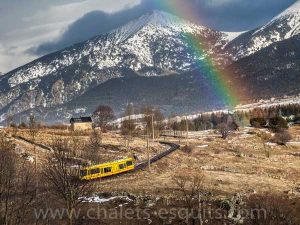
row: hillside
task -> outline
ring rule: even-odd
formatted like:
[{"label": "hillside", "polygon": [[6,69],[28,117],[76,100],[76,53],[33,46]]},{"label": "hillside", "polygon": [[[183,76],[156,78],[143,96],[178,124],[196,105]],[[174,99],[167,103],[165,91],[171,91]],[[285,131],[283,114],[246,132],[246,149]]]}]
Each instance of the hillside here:
[{"label": "hillside", "polygon": [[[193,70],[198,60],[202,60],[208,55],[212,55],[221,50],[222,46],[226,44],[228,35],[217,31],[182,20],[175,16],[159,11],[155,11],[107,34],[99,36],[85,42],[77,44],[61,51],[50,54],[8,73],[0,79],[0,113],[3,119],[6,113],[16,114],[21,112],[39,107],[54,107],[68,102],[83,94],[88,90],[113,78],[128,77],[126,71],[131,70],[143,77],[161,76],[173,73],[181,73]],[[194,36],[204,41],[208,47],[202,55],[191,52],[189,44],[185,40],[187,36]]]},{"label": "hillside", "polygon": [[226,46],[226,51],[236,60],[237,60],[255,53],[262,49],[267,47],[274,43],[281,41],[286,40],[300,33],[300,2],[298,1],[281,13],[275,17],[265,25],[256,29],[245,33],[239,36],[231,42]]},{"label": "hillside", "polygon": [[230,70],[234,72],[236,77],[241,77],[242,82],[247,88],[248,93],[254,98],[264,98],[277,97],[285,95],[294,95],[300,93],[300,89],[299,85],[300,81],[300,35],[296,35],[289,39],[278,42],[271,45],[254,54],[244,58],[234,63],[230,66]]}]

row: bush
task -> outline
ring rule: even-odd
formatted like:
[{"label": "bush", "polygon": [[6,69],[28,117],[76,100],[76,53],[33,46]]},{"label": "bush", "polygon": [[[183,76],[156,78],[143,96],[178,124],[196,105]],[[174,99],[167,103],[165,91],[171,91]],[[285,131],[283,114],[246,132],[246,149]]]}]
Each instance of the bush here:
[{"label": "bush", "polygon": [[27,128],[27,124],[23,122],[22,122],[19,124],[19,128],[22,129],[26,129]]},{"label": "bush", "polygon": [[288,128],[288,124],[286,120],[284,118],[280,117],[274,117],[270,119],[269,122],[269,127],[274,130],[276,131],[280,131],[280,129],[286,129]]},{"label": "bush", "polygon": [[217,126],[218,133],[220,133],[223,139],[226,139],[228,137],[230,129],[226,123],[222,123]]},{"label": "bush", "polygon": [[17,124],[13,123],[11,123],[10,126],[12,128],[17,128],[18,127]]},{"label": "bush", "polygon": [[233,122],[229,124],[228,123],[228,128],[233,131],[238,131],[239,130],[239,126],[235,121]]},{"label": "bush", "polygon": [[68,125],[60,124],[52,124],[54,125],[44,126],[44,128],[59,130],[67,130],[68,129]]},{"label": "bush", "polygon": [[132,135],[135,129],[135,125],[133,121],[134,120],[126,120],[122,122],[121,130],[121,134],[124,135]]},{"label": "bush", "polygon": [[251,126],[257,128],[265,127],[267,124],[267,120],[264,118],[251,118],[250,121]]},{"label": "bush", "polygon": [[187,145],[186,144],[183,148],[182,146],[182,151],[189,154],[192,152],[192,147],[191,147]]},{"label": "bush", "polygon": [[279,131],[279,132],[275,134],[274,138],[274,142],[275,142],[280,145],[286,145],[286,143],[292,139],[292,137],[290,133],[286,130],[283,130]]},{"label": "bush", "polygon": [[297,115],[294,119],[294,121],[296,124],[300,124],[300,115]]},{"label": "bush", "polygon": [[281,195],[282,196],[268,194],[266,192],[265,194],[255,195],[250,196],[247,200],[247,205],[249,210],[253,213],[243,224],[260,225],[281,225],[285,224],[294,225],[299,225],[300,223],[299,215],[300,205],[299,198],[294,199],[290,199],[285,196]]}]

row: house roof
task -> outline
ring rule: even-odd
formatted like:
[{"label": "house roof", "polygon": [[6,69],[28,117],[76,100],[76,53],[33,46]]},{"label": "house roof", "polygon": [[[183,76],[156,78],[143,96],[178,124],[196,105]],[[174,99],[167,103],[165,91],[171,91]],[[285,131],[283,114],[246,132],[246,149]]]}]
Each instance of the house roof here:
[{"label": "house roof", "polygon": [[79,118],[72,118],[70,119],[70,123],[92,123],[92,118],[90,117],[81,117]]}]

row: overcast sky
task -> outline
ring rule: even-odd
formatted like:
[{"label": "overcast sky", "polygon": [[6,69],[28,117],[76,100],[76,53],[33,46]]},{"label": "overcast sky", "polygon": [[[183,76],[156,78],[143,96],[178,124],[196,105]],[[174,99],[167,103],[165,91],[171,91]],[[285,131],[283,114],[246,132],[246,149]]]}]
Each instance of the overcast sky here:
[{"label": "overcast sky", "polygon": [[[170,8],[161,8],[161,2],[174,0],[61,0],[0,0],[0,72],[7,72],[15,68],[31,61],[43,55],[66,47],[74,43],[82,41],[99,34],[107,32],[145,13],[154,9],[167,10]],[[199,16],[199,23],[209,26],[216,29],[227,31],[241,31],[253,29],[263,24],[295,2],[297,0],[182,0],[193,7],[197,12]]]}]

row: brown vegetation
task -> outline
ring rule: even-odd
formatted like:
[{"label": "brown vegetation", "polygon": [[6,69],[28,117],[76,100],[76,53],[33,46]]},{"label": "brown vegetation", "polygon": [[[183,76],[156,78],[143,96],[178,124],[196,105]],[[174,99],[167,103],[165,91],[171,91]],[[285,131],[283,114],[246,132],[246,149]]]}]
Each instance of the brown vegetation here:
[{"label": "brown vegetation", "polygon": [[70,150],[65,142],[58,142],[54,149],[54,157],[50,157],[48,163],[43,170],[43,174],[45,181],[48,185],[50,194],[50,197],[52,197],[52,201],[61,203],[64,208],[67,209],[68,224],[72,225],[74,222],[75,209],[81,205],[84,199],[82,197],[90,196],[93,192],[93,184],[86,182],[82,182],[79,178],[78,170],[70,168],[69,160]]},{"label": "brown vegetation", "polygon": [[280,130],[275,134],[274,139],[275,142],[280,145],[286,145],[288,141],[290,141],[292,138],[291,134],[288,131],[284,129],[283,129],[281,130]]}]

